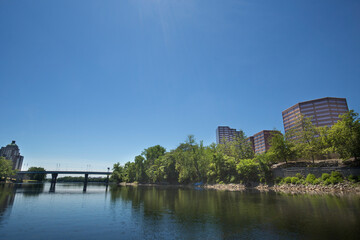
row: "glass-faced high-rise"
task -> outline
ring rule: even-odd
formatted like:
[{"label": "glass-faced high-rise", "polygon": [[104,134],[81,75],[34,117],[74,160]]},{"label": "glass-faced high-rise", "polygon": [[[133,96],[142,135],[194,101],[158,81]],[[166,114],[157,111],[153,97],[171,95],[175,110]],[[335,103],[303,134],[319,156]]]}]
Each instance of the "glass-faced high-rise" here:
[{"label": "glass-faced high-rise", "polygon": [[331,126],[339,120],[339,115],[343,114],[349,111],[346,99],[342,98],[327,97],[325,98],[317,99],[298,103],[287,109],[282,112],[285,133],[289,130],[295,126],[296,120],[300,115],[304,115],[306,117],[310,117],[312,122],[316,126]]}]

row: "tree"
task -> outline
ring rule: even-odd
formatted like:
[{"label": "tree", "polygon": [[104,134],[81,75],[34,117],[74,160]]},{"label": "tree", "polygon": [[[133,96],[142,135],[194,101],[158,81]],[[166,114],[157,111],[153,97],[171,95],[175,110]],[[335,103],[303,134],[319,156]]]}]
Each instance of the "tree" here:
[{"label": "tree", "polygon": [[359,160],[360,154],[360,122],[359,117],[358,119],[359,114],[354,112],[354,110],[350,110],[350,111],[344,114],[339,116],[341,120],[334,124],[329,131],[329,140],[334,151],[338,153],[342,159],[348,159],[353,156],[355,160]]},{"label": "tree", "polygon": [[5,178],[6,181],[6,178],[11,176],[15,174],[16,172],[16,171],[12,169],[12,161],[7,159],[3,157],[0,157],[0,179],[3,178]]},{"label": "tree", "polygon": [[223,142],[223,143],[218,145],[218,150],[223,152],[225,154],[234,157],[237,162],[241,159],[247,159],[252,158],[254,157],[254,153],[250,142],[247,138],[245,134],[241,129],[234,140],[234,141]]},{"label": "tree", "polygon": [[121,164],[119,163],[117,163],[113,165],[113,171],[111,175],[111,180],[116,182],[119,183],[123,181],[123,167],[119,165]]},{"label": "tree", "polygon": [[296,152],[294,148],[294,144],[288,140],[286,136],[279,133],[274,133],[270,141],[271,146],[269,150],[268,151],[268,155],[272,157],[274,162],[275,161],[285,161],[286,164],[288,162],[287,161],[292,159],[296,156]]},{"label": "tree", "polygon": [[189,135],[185,143],[181,143],[173,153],[176,163],[175,168],[178,172],[179,176],[178,182],[185,183],[201,181],[206,181],[211,155],[211,148],[204,146],[202,141],[198,144],[197,144],[193,135]]},{"label": "tree", "polygon": [[[45,180],[46,176],[46,173],[30,173],[32,174],[28,174],[29,178],[32,180],[41,181]],[[40,167],[31,167],[27,170],[30,172],[42,172],[47,171],[44,168]]]},{"label": "tree", "polygon": [[135,180],[136,174],[135,163],[133,162],[127,162],[124,166],[122,170],[122,180],[128,183],[130,182],[134,182]]},{"label": "tree", "polygon": [[236,168],[238,172],[240,179],[246,182],[250,182],[252,181],[257,182],[259,179],[260,172],[259,169],[259,163],[254,159],[243,159],[237,164]]},{"label": "tree", "polygon": [[165,148],[159,145],[155,145],[155,146],[144,149],[144,151],[142,153],[143,157],[144,155],[146,159],[146,165],[149,166],[153,165],[156,159],[165,154],[166,150]]},{"label": "tree", "polygon": [[295,124],[296,127],[291,130],[290,129],[291,139],[295,144],[295,147],[300,156],[307,159],[311,158],[314,164],[315,156],[323,155],[323,148],[322,139],[320,136],[321,132],[319,128],[312,123],[311,118],[300,115]]},{"label": "tree", "polygon": [[139,155],[135,157],[135,180],[139,182],[144,182],[146,180],[145,165],[145,158],[143,156]]}]

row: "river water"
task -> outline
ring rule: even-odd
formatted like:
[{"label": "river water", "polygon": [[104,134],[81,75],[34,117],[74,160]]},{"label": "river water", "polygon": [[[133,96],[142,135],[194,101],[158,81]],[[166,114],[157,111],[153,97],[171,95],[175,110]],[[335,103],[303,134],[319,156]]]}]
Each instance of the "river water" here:
[{"label": "river water", "polygon": [[0,185],[0,239],[154,239],[357,239],[360,235],[360,196],[305,195],[295,195],[281,194],[272,192],[264,193],[254,191],[234,192],[181,188],[177,187],[124,187],[110,186],[107,192],[104,185],[98,184],[89,184],[86,194],[82,192],[83,184],[73,184],[57,183],[55,193],[49,193],[50,184]]}]

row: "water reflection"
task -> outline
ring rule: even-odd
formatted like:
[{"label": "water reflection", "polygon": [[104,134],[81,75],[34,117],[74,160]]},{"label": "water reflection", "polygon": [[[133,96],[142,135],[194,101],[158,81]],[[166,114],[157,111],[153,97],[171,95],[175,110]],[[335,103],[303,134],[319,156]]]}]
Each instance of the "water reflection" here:
[{"label": "water reflection", "polygon": [[183,188],[169,188],[123,186],[110,188],[111,202],[124,201],[131,203],[132,208],[137,210],[142,209],[144,217],[154,220],[164,218],[170,215],[175,218],[178,224],[183,225],[190,223],[208,223],[215,224],[220,230],[223,237],[256,237],[260,233],[269,238],[276,236],[296,238],[311,238],[316,239],[323,238],[355,238],[360,232],[358,227],[360,223],[360,196],[350,196],[340,197],[329,195],[294,195],[278,194],[270,192],[265,193],[253,192],[200,191]]},{"label": "water reflection", "polygon": [[[125,239],[264,239],[356,239],[360,233],[360,196],[350,196],[338,197],[330,195],[289,195],[270,192],[262,193],[256,191],[230,192],[210,190],[196,190],[188,188],[174,187],[152,187],[110,186],[109,191],[105,192],[106,186],[99,184],[90,184],[87,193],[82,192],[83,184],[62,183],[58,185],[55,193],[49,193],[49,183],[44,184],[24,184],[0,185],[0,236],[5,239],[38,238],[43,239],[47,238],[56,239],[94,239],[105,238],[112,239],[118,237]],[[16,230],[22,225],[22,231]]]},{"label": "water reflection", "polygon": [[7,184],[3,183],[5,184],[0,184],[0,224],[7,210],[10,211],[12,205],[13,205],[15,197],[15,191],[12,185]]}]

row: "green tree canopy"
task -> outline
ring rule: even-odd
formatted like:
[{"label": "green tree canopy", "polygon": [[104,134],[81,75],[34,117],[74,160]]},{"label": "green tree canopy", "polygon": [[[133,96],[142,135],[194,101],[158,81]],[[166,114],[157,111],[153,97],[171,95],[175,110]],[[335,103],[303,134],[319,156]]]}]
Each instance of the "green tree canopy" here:
[{"label": "green tree canopy", "polygon": [[165,148],[159,145],[154,145],[156,146],[150,147],[148,148],[143,150],[142,154],[146,159],[146,165],[149,166],[153,164],[154,164],[155,160],[161,156],[165,154],[166,150]]},{"label": "green tree canopy", "polygon": [[[46,174],[44,173],[31,173],[33,174],[28,174],[29,178],[32,180],[41,181],[45,180],[46,176]],[[33,172],[40,172],[47,171],[44,168],[40,167],[30,167],[28,170],[28,171]]]},{"label": "green tree canopy", "polygon": [[340,116],[341,120],[334,124],[329,131],[329,140],[334,151],[338,153],[342,159],[348,159],[354,156],[355,160],[359,160],[360,156],[360,121],[358,117],[360,115],[352,110],[348,111],[350,112],[344,114]]},{"label": "green tree canopy", "polygon": [[270,149],[268,151],[268,155],[272,157],[274,162],[281,161],[287,162],[288,161],[295,158],[296,154],[296,152],[294,148],[295,146],[292,142],[288,140],[286,136],[279,133],[274,133],[270,141],[270,145],[271,145]]},{"label": "green tree canopy", "polygon": [[324,145],[322,141],[322,137],[321,134],[327,134],[324,131],[325,128],[321,129],[320,127],[315,126],[312,122],[312,118],[306,117],[304,115],[300,115],[295,124],[296,127],[290,130],[289,132],[291,136],[291,141],[293,141],[297,152],[302,158],[309,159],[311,158],[314,164],[315,157],[323,154],[325,149]]},{"label": "green tree canopy", "polygon": [[3,157],[0,157],[0,178],[6,178],[11,176],[15,174],[16,172],[16,171],[12,169],[12,161],[7,159]]}]

